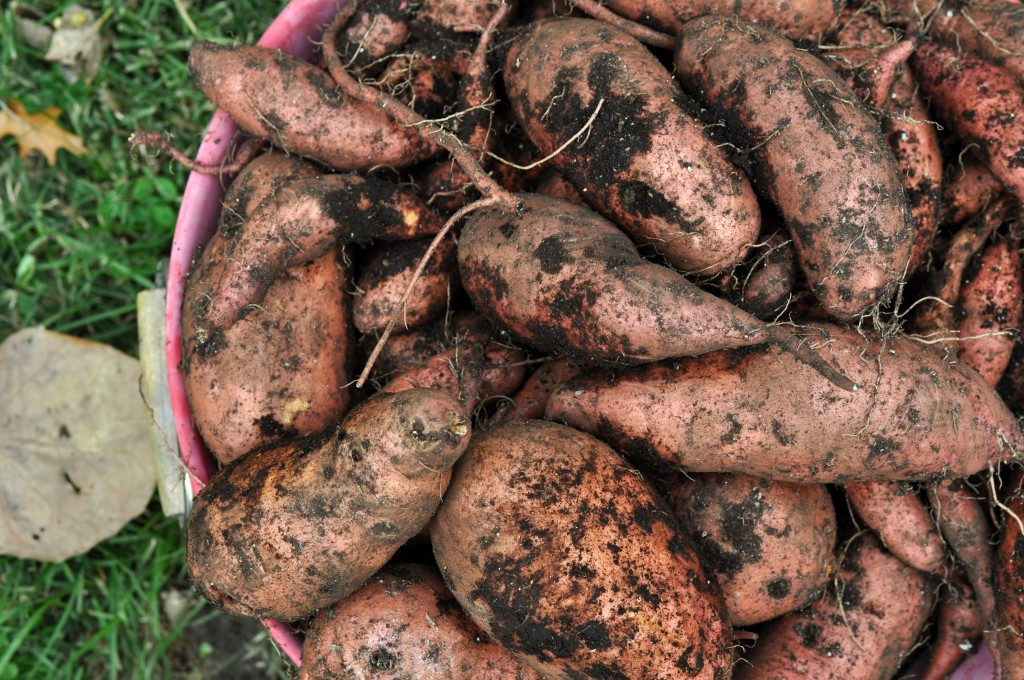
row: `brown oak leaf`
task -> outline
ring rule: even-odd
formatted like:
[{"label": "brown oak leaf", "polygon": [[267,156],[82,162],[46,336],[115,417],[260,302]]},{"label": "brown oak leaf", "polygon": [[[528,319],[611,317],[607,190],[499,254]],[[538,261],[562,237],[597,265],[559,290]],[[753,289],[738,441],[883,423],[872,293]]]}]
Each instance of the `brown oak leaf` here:
[{"label": "brown oak leaf", "polygon": [[47,108],[42,113],[29,114],[18,100],[10,99],[5,106],[0,106],[0,137],[11,135],[17,138],[19,157],[24,158],[32,151],[37,151],[43,155],[51,166],[56,164],[57,150],[63,149],[75,155],[88,153],[82,139],[61,128],[57,121],[61,113],[61,109],[54,107]]}]

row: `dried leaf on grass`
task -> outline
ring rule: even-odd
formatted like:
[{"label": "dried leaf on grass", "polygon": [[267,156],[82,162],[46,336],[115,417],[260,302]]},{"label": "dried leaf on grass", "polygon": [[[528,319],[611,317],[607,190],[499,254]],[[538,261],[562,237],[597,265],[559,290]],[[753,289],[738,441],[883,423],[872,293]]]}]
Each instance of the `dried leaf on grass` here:
[{"label": "dried leaf on grass", "polygon": [[57,562],[85,552],[100,541],[111,536],[145,509],[154,491],[155,476],[150,449],[147,412],[139,392],[139,362],[109,346],[35,328],[19,331],[0,344],[0,485],[0,554]]},{"label": "dried leaf on grass", "polygon": [[46,60],[59,63],[65,76],[71,82],[75,82],[80,75],[89,83],[97,74],[102,61],[105,44],[100,32],[100,28],[113,11],[113,6],[97,20],[90,9],[75,5],[66,9],[55,23],[55,30],[49,43],[49,47],[44,57]]},{"label": "dried leaf on grass", "polygon": [[41,152],[51,166],[56,164],[57,150],[63,149],[75,155],[81,155],[87,152],[82,139],[61,128],[57,121],[61,111],[58,107],[50,107],[41,113],[29,114],[17,99],[7,100],[6,105],[0,105],[0,137],[11,135],[17,138],[19,157],[24,158],[32,151]]}]

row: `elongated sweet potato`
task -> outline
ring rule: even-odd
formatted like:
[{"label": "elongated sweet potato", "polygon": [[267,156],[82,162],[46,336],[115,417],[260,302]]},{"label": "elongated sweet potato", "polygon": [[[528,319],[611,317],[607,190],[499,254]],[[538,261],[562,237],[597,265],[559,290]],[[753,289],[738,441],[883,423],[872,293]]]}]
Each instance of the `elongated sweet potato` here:
[{"label": "elongated sweet potato", "polygon": [[739,261],[757,236],[760,224],[758,202],[748,181],[704,132],[696,104],[680,91],[666,68],[636,39],[613,27],[591,19],[560,18],[533,23],[515,40],[506,58],[504,77],[510,102],[527,135],[545,157],[561,147],[586,126],[591,115],[601,107],[583,138],[552,158],[552,164],[579,190],[586,201],[643,245],[649,245],[673,265],[685,271],[713,274]]},{"label": "elongated sweet potato", "polygon": [[609,365],[645,362],[674,356],[695,355],[721,348],[775,342],[830,375],[830,379],[849,390],[851,383],[778,326],[770,326],[694,286],[677,272],[643,259],[626,235],[598,215],[576,204],[541,195],[521,195],[522,214],[509,216],[497,209],[484,208],[470,215],[459,240],[459,260],[462,282],[476,308],[495,323],[533,347],[577,361],[591,361]]},{"label": "elongated sweet potato", "polygon": [[382,569],[364,586],[332,607],[321,611],[306,632],[299,680],[331,680],[344,677],[370,677],[382,680],[540,680],[536,673],[516,662],[509,652],[487,639],[463,611],[446,587],[435,568],[417,564],[394,564]]},{"label": "elongated sweet potato", "polygon": [[224,264],[228,238],[218,231],[192,269],[185,289],[182,322],[183,367],[186,392],[196,426],[213,455],[224,464],[263,444],[286,437],[308,435],[338,421],[349,404],[348,380],[345,363],[353,339],[348,320],[350,303],[345,290],[346,270],[335,250],[312,263],[289,271],[269,288],[263,306],[242,321],[211,338],[200,333],[206,276]]},{"label": "elongated sweet potato", "polygon": [[[353,297],[353,322],[361,333],[379,333],[386,327],[396,310],[431,239],[424,238],[384,245],[366,262],[357,283],[358,294]],[[410,328],[428,323],[443,313],[452,296],[457,293],[458,271],[455,245],[449,238],[439,244],[437,250],[416,282],[411,297],[399,315],[399,327]]]},{"label": "elongated sweet potato", "polygon": [[223,200],[218,230],[232,237],[237,230],[265,199],[286,184],[297,179],[314,177],[323,173],[318,165],[298,157],[287,155],[273,150],[262,154],[245,166],[228,187]]},{"label": "elongated sweet potato", "polygon": [[1024,16],[1018,3],[1010,2],[975,2],[950,7],[943,2],[940,9],[928,18],[928,35],[959,50],[975,54],[1009,71],[1018,79],[1024,79]]},{"label": "elongated sweet potato", "polygon": [[728,648],[731,635],[719,586],[705,575],[690,541],[669,516],[667,509],[639,474],[613,451],[590,436],[553,423],[530,421],[504,424],[477,436],[458,467],[431,529],[434,552],[447,584],[474,621],[505,648],[550,680],[590,677],[645,679],[680,677],[707,679],[727,677],[731,662]]},{"label": "elongated sweet potato", "polygon": [[691,481],[678,481],[665,495],[681,526],[689,531],[705,564],[715,575],[722,589],[732,626],[742,626],[766,621],[803,606],[821,595],[834,573],[833,555],[836,541],[836,519],[832,502],[825,485],[806,485],[767,480],[740,474],[704,474]]},{"label": "elongated sweet potato", "polygon": [[937,634],[932,649],[932,656],[922,680],[944,680],[949,677],[967,655],[975,652],[982,635],[983,625],[972,590],[965,583],[955,581],[947,586],[938,608]]},{"label": "elongated sweet potato", "polygon": [[438,150],[415,130],[398,125],[373,104],[347,99],[341,95],[327,74],[311,65],[279,51],[253,46],[229,47],[200,41],[191,50],[188,66],[197,85],[214,104],[225,111],[248,133],[269,140],[284,151],[314,158],[342,172],[365,171],[377,165],[405,167],[433,156]]},{"label": "elongated sweet potato", "polygon": [[573,363],[563,359],[549,361],[542,364],[527,379],[521,390],[514,396],[514,406],[505,418],[515,420],[536,419],[542,417],[550,395],[556,387],[564,382],[581,374],[582,368]]},{"label": "elongated sweet potato", "polygon": [[400,394],[375,397],[357,406],[343,422],[311,437],[267,446],[231,463],[218,473],[196,498],[187,525],[187,563],[193,583],[210,602],[226,611],[247,616],[293,620],[305,617],[355,591],[394,554],[401,545],[422,528],[436,510],[451,474],[450,467],[467,446],[469,430],[468,415],[451,396],[432,390],[410,390]]},{"label": "elongated sweet potato", "polygon": [[351,175],[328,175],[323,177],[295,180],[280,187],[251,214],[234,240],[219,279],[211,282],[208,305],[204,310],[202,325],[208,329],[223,329],[243,317],[259,304],[275,279],[288,267],[314,260],[335,245],[350,243],[368,244],[372,239],[401,240],[438,232],[441,225],[439,217],[423,204],[411,189],[382,180]]},{"label": "elongated sweet potato", "polygon": [[609,0],[606,5],[618,14],[670,34],[678,34],[684,22],[703,15],[712,14],[724,15],[735,14],[744,19],[758,24],[770,26],[780,33],[794,39],[818,39],[830,28],[836,19],[837,4],[827,0],[695,0]]},{"label": "elongated sweet potato", "polygon": [[618,373],[594,374],[569,381],[552,395],[545,416],[597,434],[621,452],[651,466],[666,465],[694,471],[737,472],[793,481],[844,482],[876,479],[903,480],[966,476],[1021,450],[1024,439],[1014,417],[982,377],[961,363],[949,363],[942,352],[908,338],[896,338],[883,344],[846,328],[808,327],[804,338],[864,388],[853,393],[840,390],[798,362],[770,348],[718,352],[694,359],[682,359]]},{"label": "elongated sweet potato", "polygon": [[1024,270],[1019,249],[1019,239],[992,244],[980,256],[980,267],[971,279],[963,284],[960,291],[959,307],[964,313],[959,325],[959,357],[983,376],[993,386],[997,385],[1007,367],[1024,318]]},{"label": "elongated sweet potato", "polygon": [[738,282],[740,289],[735,297],[737,306],[764,321],[773,321],[785,310],[793,295],[797,272],[796,260],[791,239],[776,231],[764,241],[764,249],[757,251],[757,257],[747,274]]},{"label": "elongated sweet potato", "polygon": [[734,680],[753,680],[757,678],[835,680],[872,680],[893,677],[906,656],[911,652],[931,610],[933,597],[927,577],[882,551],[873,535],[864,534],[846,548],[838,579],[839,589],[804,610],[785,616],[763,629],[748,662],[736,665]]},{"label": "elongated sweet potato", "polygon": [[964,143],[977,145],[976,153],[1019,202],[1024,199],[1024,122],[1019,114],[1024,107],[1024,91],[1013,73],[973,55],[950,47],[930,43],[919,46],[911,60],[922,90],[931,97],[932,106],[940,120],[949,124]]},{"label": "elongated sweet potato", "polygon": [[961,159],[954,159],[946,173],[946,178],[943,195],[942,221],[954,225],[959,224],[977,215],[1004,190],[1003,184],[992,174],[990,170],[971,153],[963,154]]},{"label": "elongated sweet potato", "polygon": [[705,16],[684,24],[675,57],[675,70],[683,86],[723,118],[736,146],[753,150],[757,175],[754,183],[776,204],[793,238],[797,255],[811,288],[831,315],[849,320],[893,294],[906,269],[913,244],[913,223],[896,163],[872,115],[837,74],[822,61],[775,32],[736,18]]},{"label": "elongated sweet potato", "polygon": [[894,555],[913,568],[927,572],[939,572],[948,558],[941,535],[930,514],[916,493],[914,488],[896,482],[878,481],[845,483],[843,488],[850,503],[863,521],[877,532],[884,546]]},{"label": "elongated sweet potato", "polygon": [[[1024,531],[1012,516],[1006,516],[1006,523],[1003,535],[996,551],[994,578],[998,619],[998,641],[1000,658],[1010,680],[1019,680],[1024,677]],[[1024,518],[1024,476],[1018,471],[1009,477],[1008,490],[1003,501],[1017,517]]]}]

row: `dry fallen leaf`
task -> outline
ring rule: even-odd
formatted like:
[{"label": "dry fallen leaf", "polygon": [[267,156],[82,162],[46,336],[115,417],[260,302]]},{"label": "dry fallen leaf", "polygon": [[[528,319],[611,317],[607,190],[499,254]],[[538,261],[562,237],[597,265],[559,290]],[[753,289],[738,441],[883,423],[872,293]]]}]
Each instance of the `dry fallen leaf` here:
[{"label": "dry fallen leaf", "polygon": [[76,5],[67,8],[54,24],[55,30],[50,40],[48,49],[44,57],[46,60],[59,63],[66,78],[73,83],[82,75],[88,83],[97,75],[102,60],[104,43],[99,29],[114,11],[112,6],[99,20],[95,20],[92,10]]},{"label": "dry fallen leaf", "polygon": [[16,137],[19,148],[19,157],[24,158],[33,150],[42,153],[50,165],[56,165],[57,149],[63,149],[75,155],[80,155],[87,152],[82,139],[68,132],[59,126],[57,120],[62,112],[58,107],[50,107],[41,113],[29,114],[18,100],[13,99],[7,101],[6,105],[0,105],[0,137],[11,135]]},{"label": "dry fallen leaf", "polygon": [[58,562],[85,552],[100,541],[111,536],[145,509],[154,491],[155,477],[150,449],[147,411],[139,393],[139,362],[109,346],[35,328],[18,331],[0,345],[0,467],[0,554]]}]

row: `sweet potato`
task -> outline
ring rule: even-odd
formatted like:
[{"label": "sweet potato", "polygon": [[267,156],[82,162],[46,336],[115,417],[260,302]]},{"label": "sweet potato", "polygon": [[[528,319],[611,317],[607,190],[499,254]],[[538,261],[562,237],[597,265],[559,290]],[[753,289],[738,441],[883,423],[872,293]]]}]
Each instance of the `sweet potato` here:
[{"label": "sweet potato", "polygon": [[[357,283],[357,292],[353,301],[353,322],[361,333],[379,333],[385,328],[396,310],[431,239],[424,238],[384,245],[375,252],[364,266]],[[437,250],[416,282],[408,302],[399,314],[399,323],[406,328],[422,325],[441,315],[458,289],[456,246],[449,238],[440,243]]]},{"label": "sweet potato", "polygon": [[1010,362],[997,387],[998,392],[1010,409],[1019,415],[1024,415],[1024,343],[1018,338],[1010,358]]},{"label": "sweet potato", "polygon": [[753,151],[757,186],[777,206],[791,234],[798,258],[812,289],[829,313],[845,321],[893,295],[907,267],[913,243],[913,223],[897,166],[874,118],[839,76],[821,60],[771,30],[736,18],[705,16],[684,24],[674,62],[679,81],[724,120],[736,146]]},{"label": "sweet potato", "polygon": [[444,585],[436,569],[421,564],[395,564],[382,569],[364,586],[332,607],[321,611],[306,632],[299,680],[330,680],[343,677],[359,678],[437,680],[540,680],[533,671],[518,664],[508,652],[486,638],[463,611]]},{"label": "sweet potato", "polygon": [[679,677],[711,679],[727,677],[731,662],[728,647],[731,635],[719,586],[704,574],[691,542],[669,516],[666,508],[639,474],[613,451],[590,436],[553,423],[530,421],[503,424],[476,437],[458,467],[431,529],[434,553],[447,585],[474,621],[506,649],[550,680],[590,677],[645,679]]},{"label": "sweet potato", "polygon": [[[1024,675],[1024,532],[1014,517],[1007,513],[1004,531],[996,552],[994,575],[998,621],[998,641],[1000,658],[1010,680],[1020,680]],[[1003,502],[1018,518],[1024,518],[1024,476],[1016,470],[1009,480],[1008,489]]]},{"label": "sweet potato", "polygon": [[[613,27],[591,19],[561,18],[532,23],[516,38],[507,55],[503,76],[511,105],[528,137],[546,157],[586,128],[585,136],[551,159],[552,165],[580,191],[586,201],[643,245],[647,245],[680,270],[713,274],[739,261],[759,232],[759,208],[750,184],[703,131],[696,104],[680,91],[666,68],[636,39]],[[600,103],[601,109],[588,128],[587,124]]]},{"label": "sweet potato", "polygon": [[867,526],[875,530],[885,547],[894,555],[913,568],[927,572],[939,572],[948,558],[942,538],[930,514],[913,489],[897,482],[877,481],[845,483],[843,487],[850,504]]},{"label": "sweet potato", "polygon": [[796,261],[791,240],[778,232],[773,232],[764,242],[764,248],[757,251],[757,258],[740,283],[740,290],[735,304],[743,310],[764,321],[771,321],[777,318],[786,308],[792,297],[796,281]]},{"label": "sweet potato", "polygon": [[572,202],[581,205],[585,204],[583,197],[575,187],[558,172],[548,171],[542,178],[536,187],[536,193],[540,193]]},{"label": "sweet potato", "polygon": [[1019,239],[991,244],[980,256],[980,266],[971,279],[963,283],[960,292],[959,307],[964,313],[959,325],[959,357],[983,376],[993,386],[998,384],[1009,363],[1024,315],[1024,286]]},{"label": "sweet potato", "polygon": [[545,416],[596,434],[623,453],[653,468],[666,465],[694,471],[735,472],[802,482],[932,479],[970,475],[1022,449],[1024,439],[1012,414],[982,377],[961,363],[949,363],[939,351],[908,338],[898,337],[883,343],[842,327],[807,327],[805,339],[864,388],[845,393],[793,359],[771,348],[718,352],[694,359],[682,359],[616,373],[594,374],[568,381],[551,396]]},{"label": "sweet potato", "polygon": [[772,27],[780,33],[794,39],[818,39],[836,20],[837,4],[827,0],[700,0],[609,0],[606,5],[618,14],[670,34],[678,34],[684,22],[696,17],[709,14],[729,15],[734,14],[751,22]]},{"label": "sweet potato", "polygon": [[423,527],[435,511],[450,477],[452,465],[465,448],[469,437],[468,415],[452,397],[433,390],[410,390],[400,394],[375,396],[352,410],[343,422],[313,436],[263,447],[231,463],[216,475],[196,498],[188,520],[186,541],[188,569],[195,586],[211,603],[227,611],[247,616],[293,620],[305,617],[356,590],[393,555],[402,544]]},{"label": "sweet potato", "polygon": [[342,172],[365,171],[380,165],[405,167],[432,157],[438,150],[415,130],[397,125],[382,110],[371,104],[342,97],[326,73],[309,64],[277,50],[251,46],[228,47],[200,41],[190,51],[189,68],[197,85],[214,104],[225,111],[248,133],[270,141],[284,151],[314,158]]},{"label": "sweet potato", "polygon": [[1012,72],[954,48],[931,43],[919,46],[911,60],[920,86],[931,98],[933,109],[940,120],[948,124],[965,143],[974,145],[981,159],[1019,203],[1024,197],[1024,122],[1018,114],[1024,107],[1024,90]]},{"label": "sweet potato", "polygon": [[224,464],[263,444],[288,436],[309,435],[338,420],[349,404],[348,380],[345,364],[352,341],[348,318],[350,303],[345,291],[346,270],[335,250],[312,263],[289,271],[269,288],[263,306],[237,324],[210,337],[200,333],[207,275],[225,264],[228,238],[219,232],[215,234],[192,269],[185,289],[182,322],[182,368],[185,375],[185,387],[194,422],[212,454]]},{"label": "sweet potato", "polygon": [[929,488],[928,495],[938,526],[967,577],[974,593],[986,641],[995,660],[997,673],[1001,666],[999,654],[998,638],[996,633],[998,617],[994,586],[994,557],[990,539],[991,532],[985,510],[975,492],[965,485],[965,481],[953,479],[941,482]]},{"label": "sweet potato", "polygon": [[946,223],[956,225],[976,216],[1005,189],[1002,184],[989,169],[972,154],[968,153],[953,161],[947,171],[943,195],[942,221]]},{"label": "sweet potato", "polygon": [[419,200],[410,188],[397,186],[384,180],[348,175],[328,175],[323,177],[296,180],[280,187],[251,214],[233,242],[220,279],[211,283],[210,299],[201,322],[206,329],[223,329],[242,318],[258,305],[275,279],[288,267],[314,260],[335,245],[350,243],[368,244],[372,239],[401,240],[438,232],[441,220]]},{"label": "sweet potato", "polygon": [[352,72],[360,76],[375,75],[384,68],[385,58],[403,45],[409,36],[411,21],[419,4],[409,0],[369,0],[361,5],[344,31],[338,36],[336,50]]},{"label": "sweet potato", "polygon": [[937,633],[928,667],[922,680],[944,680],[950,676],[968,654],[974,652],[982,634],[983,625],[972,590],[964,583],[954,581],[947,588],[938,607]]},{"label": "sweet potato", "polygon": [[833,555],[836,541],[836,519],[832,501],[824,485],[802,485],[762,479],[747,475],[707,474],[673,485],[665,497],[682,527],[689,531],[707,568],[713,572],[722,588],[729,619],[734,627],[766,621],[803,606],[822,594],[834,571]]},{"label": "sweet potato", "polygon": [[975,54],[1009,71],[1019,80],[1024,78],[1024,19],[1019,4],[1012,2],[975,2],[949,7],[944,5],[929,18],[928,35],[959,50]]},{"label": "sweet potato", "polygon": [[246,165],[230,184],[224,195],[218,229],[227,236],[234,236],[236,231],[264,200],[275,193],[283,186],[297,179],[313,177],[323,173],[318,165],[298,157],[286,155],[276,151],[269,151],[259,156]]},{"label": "sweet potato", "polygon": [[627,236],[597,214],[575,204],[542,195],[521,195],[522,214],[509,216],[498,209],[484,208],[470,215],[459,240],[459,264],[463,285],[475,306],[498,326],[535,348],[577,361],[591,361],[608,365],[645,362],[673,356],[694,355],[720,348],[777,342],[849,390],[851,383],[777,326],[770,326],[694,286],[677,272],[643,259]]},{"label": "sweet potato", "polygon": [[505,417],[515,420],[537,419],[542,417],[550,395],[556,387],[564,382],[581,374],[583,369],[573,363],[563,359],[548,361],[542,364],[527,379],[521,390],[514,397],[514,406]]},{"label": "sweet potato", "polygon": [[788,615],[764,627],[748,662],[736,665],[734,680],[752,680],[756,678],[835,680],[871,680],[894,677],[900,665],[913,648],[931,610],[932,594],[927,577],[882,551],[873,535],[864,534],[846,548],[839,575],[837,591],[803,610]]},{"label": "sweet potato", "polygon": [[397,56],[391,60],[385,70],[378,79],[376,86],[410,107],[419,114],[429,119],[440,118],[447,113],[446,109],[455,101],[458,89],[458,80],[449,63],[431,58],[415,51],[411,51]]}]

